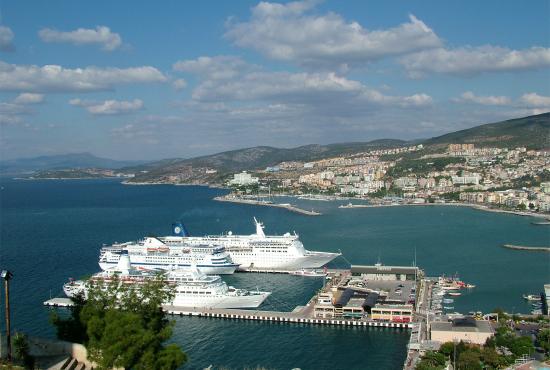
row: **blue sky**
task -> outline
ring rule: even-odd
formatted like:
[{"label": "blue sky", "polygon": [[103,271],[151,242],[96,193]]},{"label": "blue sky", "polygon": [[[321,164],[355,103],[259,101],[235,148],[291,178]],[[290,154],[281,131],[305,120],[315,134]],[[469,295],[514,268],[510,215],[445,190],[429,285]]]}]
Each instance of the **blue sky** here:
[{"label": "blue sky", "polygon": [[470,1],[452,2],[430,1],[306,1],[300,2],[214,1],[141,1],[57,1],[53,2],[14,0],[0,2],[0,156],[4,159],[84,151],[117,159],[153,159],[194,156],[259,145],[291,147],[305,144],[371,140],[381,138],[418,139],[491,122],[550,111],[550,48],[550,1]]}]

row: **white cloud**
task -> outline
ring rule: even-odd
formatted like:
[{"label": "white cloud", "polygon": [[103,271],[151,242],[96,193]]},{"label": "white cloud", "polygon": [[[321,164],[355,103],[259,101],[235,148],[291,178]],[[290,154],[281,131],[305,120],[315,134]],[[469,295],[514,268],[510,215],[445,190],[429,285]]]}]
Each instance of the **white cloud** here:
[{"label": "white cloud", "polygon": [[474,103],[482,105],[501,106],[508,105],[511,103],[511,98],[504,96],[476,96],[472,91],[468,91],[461,94],[460,98],[455,99],[456,102],[467,102]]},{"label": "white cloud", "polygon": [[112,90],[118,84],[163,82],[168,79],[156,68],[149,66],[126,68],[108,68],[90,67],[70,69],[57,65],[46,65],[41,67],[34,65],[18,65],[10,64],[0,61],[0,91],[64,92],[85,92],[107,90]]},{"label": "white cloud", "polygon": [[44,96],[43,94],[31,93],[21,93],[14,99],[14,103],[19,104],[25,105],[28,104],[33,104],[42,103],[44,100]]},{"label": "white cloud", "polygon": [[[357,81],[344,77],[332,72],[277,72],[261,70],[259,66],[249,64],[239,58],[227,56],[221,57],[202,57],[195,60],[181,61],[175,64],[175,69],[195,73],[202,79],[192,92],[192,99],[196,103],[205,104],[209,107],[223,105],[224,110],[234,110],[229,104],[240,102],[259,102],[266,103],[271,106],[291,106],[304,105],[312,109],[326,110],[330,107],[338,110],[349,109],[368,109],[373,106],[388,105],[404,108],[410,108],[427,106],[432,104],[432,98],[425,94],[415,94],[411,96],[390,96],[368,87]],[[199,109],[195,103],[193,109]],[[254,108],[248,111],[258,111]]]},{"label": "white cloud", "polygon": [[15,47],[13,43],[14,35],[13,31],[8,27],[6,26],[0,26],[0,51],[14,51]]},{"label": "white cloud", "polygon": [[474,75],[486,72],[502,72],[540,69],[550,67],[550,48],[534,47],[522,50],[513,50],[506,48],[487,45],[478,47],[464,47],[453,49],[447,49],[441,48],[419,52],[402,57],[400,61],[411,77],[416,78],[432,73],[436,73],[460,75]]},{"label": "white cloud", "polygon": [[295,62],[302,65],[329,67],[361,64],[388,56],[398,55],[442,46],[441,40],[427,25],[412,15],[408,16],[410,21],[392,28],[380,30],[368,30],[356,22],[348,22],[338,14],[312,15],[305,13],[314,6],[315,2],[295,2],[284,4],[261,2],[252,9],[252,15],[247,22],[235,23],[230,21],[225,36],[239,46],[254,49],[272,59]]},{"label": "white cloud", "polygon": [[537,108],[546,107],[547,109],[550,108],[550,97],[538,95],[537,93],[526,93],[520,97],[520,102],[529,107],[533,107]]},{"label": "white cloud", "polygon": [[174,63],[173,68],[175,71],[191,73],[210,79],[227,79],[232,78],[244,72],[258,69],[258,67],[248,63],[239,57],[233,56],[215,56],[213,57],[203,56],[193,60],[184,60]]},{"label": "white cloud", "polygon": [[131,113],[143,109],[143,101],[139,99],[135,99],[131,101],[106,100],[102,102],[98,102],[83,100],[77,98],[69,100],[69,104],[76,106],[84,107],[88,112],[94,115],[114,115]]},{"label": "white cloud", "polygon": [[179,91],[180,90],[184,89],[187,85],[187,83],[185,79],[181,79],[181,78],[173,81],[172,86],[174,89]]},{"label": "white cloud", "polygon": [[42,29],[38,33],[40,37],[44,42],[71,43],[75,45],[79,45],[96,44],[101,45],[102,49],[108,51],[113,51],[122,45],[122,39],[118,33],[111,32],[110,28],[105,26],[98,26],[94,29],[88,29],[82,28],[72,31],[65,32],[47,28]]}]

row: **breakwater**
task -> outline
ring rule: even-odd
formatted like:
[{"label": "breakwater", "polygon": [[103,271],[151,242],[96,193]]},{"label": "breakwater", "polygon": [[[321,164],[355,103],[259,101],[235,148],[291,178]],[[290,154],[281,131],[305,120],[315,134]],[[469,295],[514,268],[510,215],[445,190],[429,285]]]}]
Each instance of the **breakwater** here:
[{"label": "breakwater", "polygon": [[550,252],[550,247],[538,247],[524,246],[508,244],[503,244],[502,246],[505,248],[516,250],[536,251],[549,252]]},{"label": "breakwater", "polygon": [[253,205],[274,207],[286,209],[286,210],[304,215],[315,216],[321,215],[321,213],[313,210],[307,210],[285,203],[274,203],[269,201],[255,200],[232,196],[219,196],[212,199],[217,201],[237,203]]}]

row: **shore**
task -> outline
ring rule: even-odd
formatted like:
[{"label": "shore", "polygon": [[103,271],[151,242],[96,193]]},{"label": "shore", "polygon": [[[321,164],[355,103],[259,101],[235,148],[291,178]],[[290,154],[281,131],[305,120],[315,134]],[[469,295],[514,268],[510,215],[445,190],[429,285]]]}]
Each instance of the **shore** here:
[{"label": "shore", "polygon": [[550,214],[544,214],[520,211],[506,210],[501,209],[493,208],[483,205],[467,203],[460,203],[412,203],[390,204],[373,204],[367,205],[359,204],[361,205],[344,206],[339,207],[344,209],[363,208],[395,207],[406,206],[451,206],[468,207],[483,211],[498,213],[512,214],[515,215],[540,218],[547,220],[550,220]]},{"label": "shore", "polygon": [[239,198],[232,196],[219,196],[212,199],[218,201],[245,204],[281,208],[297,213],[310,216],[318,216],[322,214],[313,210],[309,211],[289,204],[282,204],[263,201],[258,201],[256,200]]}]

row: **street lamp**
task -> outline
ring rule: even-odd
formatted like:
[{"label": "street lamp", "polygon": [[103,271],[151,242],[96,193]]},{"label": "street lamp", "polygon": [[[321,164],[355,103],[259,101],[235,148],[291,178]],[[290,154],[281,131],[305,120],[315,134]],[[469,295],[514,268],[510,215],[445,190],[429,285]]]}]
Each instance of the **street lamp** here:
[{"label": "street lamp", "polygon": [[14,276],[11,272],[7,270],[1,270],[0,277],[4,280],[5,294],[5,308],[6,330],[7,352],[7,358],[10,362],[12,357],[11,344],[11,340],[10,319],[10,315],[9,292],[9,281]]}]

